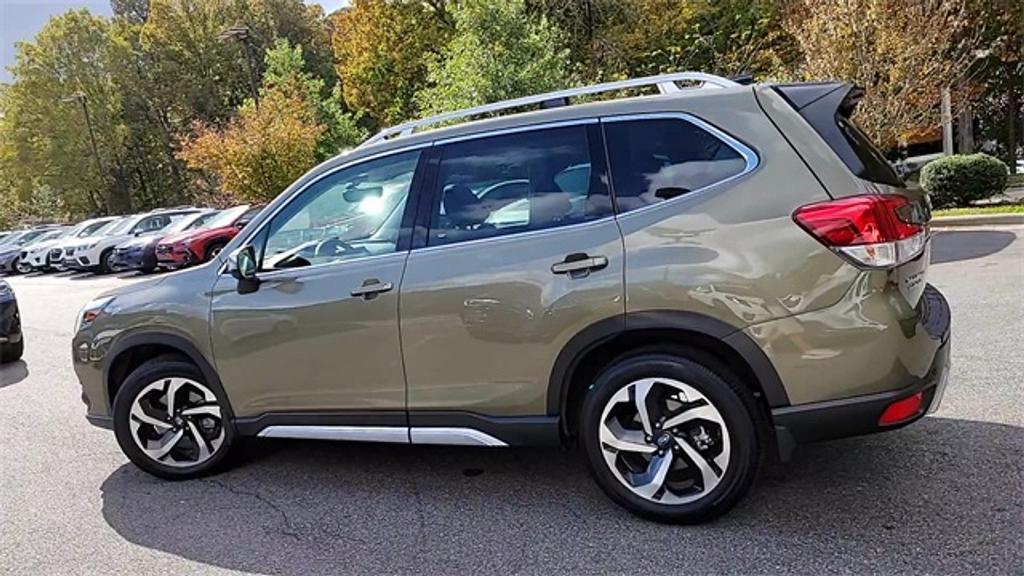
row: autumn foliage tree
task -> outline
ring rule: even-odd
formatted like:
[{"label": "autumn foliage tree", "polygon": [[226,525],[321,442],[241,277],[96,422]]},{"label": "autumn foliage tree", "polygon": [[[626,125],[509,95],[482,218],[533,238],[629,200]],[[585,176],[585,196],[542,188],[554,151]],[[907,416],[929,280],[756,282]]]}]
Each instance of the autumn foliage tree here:
[{"label": "autumn foliage tree", "polygon": [[852,82],[865,89],[865,96],[858,108],[855,119],[861,128],[881,144],[893,146],[914,131],[939,125],[939,96],[943,87],[954,86],[972,61],[978,35],[972,33],[967,0],[790,0],[786,6],[785,26],[798,45],[803,57],[795,71],[798,78],[809,80],[834,79]]},{"label": "autumn foliage tree", "polygon": [[445,5],[440,2],[422,2],[414,0],[355,0],[350,8],[335,13],[333,42],[337,74],[342,79],[344,98],[351,107],[362,111],[378,125],[392,125],[408,119],[416,114],[415,94],[426,85],[428,60],[446,44],[451,31],[446,15],[439,10]]}]

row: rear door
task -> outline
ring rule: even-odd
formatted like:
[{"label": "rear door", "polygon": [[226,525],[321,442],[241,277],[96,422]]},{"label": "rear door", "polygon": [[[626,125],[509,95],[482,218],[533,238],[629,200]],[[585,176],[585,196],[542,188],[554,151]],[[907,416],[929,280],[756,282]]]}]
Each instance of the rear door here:
[{"label": "rear door", "polygon": [[548,385],[555,359],[570,338],[592,323],[624,317],[622,240],[609,201],[604,154],[596,121],[437,142],[440,156],[428,209],[429,230],[410,254],[401,290],[401,328],[411,426],[445,423],[458,426],[454,412],[501,416],[542,415],[548,412]]}]

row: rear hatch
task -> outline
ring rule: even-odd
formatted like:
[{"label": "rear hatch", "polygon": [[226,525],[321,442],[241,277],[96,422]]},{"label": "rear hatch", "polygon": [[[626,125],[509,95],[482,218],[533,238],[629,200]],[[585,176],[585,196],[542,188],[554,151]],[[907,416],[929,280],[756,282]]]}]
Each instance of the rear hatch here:
[{"label": "rear hatch", "polygon": [[918,188],[909,188],[878,148],[851,118],[865,93],[851,83],[828,82],[776,85],[772,87],[814,130],[862,185],[848,187],[822,182],[833,201],[801,208],[793,215],[797,223],[827,246],[860,267],[889,270],[891,279],[912,306],[916,306],[924,290],[930,255],[930,204],[925,193]]}]

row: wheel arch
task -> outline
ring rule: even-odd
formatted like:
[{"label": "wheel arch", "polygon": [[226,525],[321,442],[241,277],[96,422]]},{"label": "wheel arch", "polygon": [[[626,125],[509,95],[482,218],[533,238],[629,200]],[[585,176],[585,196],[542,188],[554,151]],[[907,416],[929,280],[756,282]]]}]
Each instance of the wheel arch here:
[{"label": "wheel arch", "polygon": [[553,366],[548,387],[547,414],[560,416],[563,438],[571,438],[576,422],[574,407],[578,407],[589,381],[620,354],[639,347],[660,344],[680,345],[694,348],[708,355],[722,370],[733,373],[749,387],[770,418],[770,409],[790,405],[787,393],[772,363],[756,343],[742,331],[720,320],[698,313],[670,310],[657,310],[629,313],[624,316],[602,320],[580,331],[563,347]]},{"label": "wheel arch", "polygon": [[143,332],[130,335],[118,340],[108,351],[103,366],[103,380],[107,394],[108,405],[112,407],[116,393],[126,377],[133,371],[147,361],[162,355],[177,355],[186,359],[198,367],[206,382],[223,401],[229,414],[233,418],[233,412],[230,405],[230,400],[213,366],[196,345],[183,336],[164,332]]}]

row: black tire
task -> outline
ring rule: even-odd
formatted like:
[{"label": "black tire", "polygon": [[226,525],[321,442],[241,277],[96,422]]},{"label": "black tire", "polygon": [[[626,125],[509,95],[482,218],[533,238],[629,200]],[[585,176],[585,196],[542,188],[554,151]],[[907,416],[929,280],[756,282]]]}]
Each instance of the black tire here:
[{"label": "black tire", "polygon": [[203,262],[208,262],[218,255],[221,250],[226,246],[227,242],[221,241],[215,241],[205,247],[204,252],[204,257]]},{"label": "black tire", "polygon": [[26,274],[32,270],[28,269],[24,272],[21,268],[21,264],[20,256],[14,258],[14,260],[11,264],[11,268],[8,274],[13,275]]},{"label": "black tire", "polygon": [[100,253],[99,263],[96,268],[96,274],[108,274],[114,271],[109,264],[109,259],[115,250],[113,248],[109,248]]},{"label": "black tire", "polygon": [[[143,364],[129,375],[118,390],[113,404],[113,425],[118,444],[127,457],[139,468],[155,476],[169,480],[182,480],[195,478],[215,473],[226,465],[233,444],[236,438],[232,414],[220,387],[209,384],[199,369],[192,363],[178,356],[160,356]],[[208,459],[195,465],[178,467],[156,461],[145,453],[132,436],[130,421],[133,404],[140,392],[152,383],[171,378],[185,378],[203,385],[215,394],[221,411],[221,425],[224,435],[223,440]]]},{"label": "black tire", "polygon": [[0,345],[0,363],[10,363],[21,359],[24,351],[24,336],[16,343]]},{"label": "black tire", "polygon": [[[583,402],[581,410],[579,435],[586,454],[590,470],[597,483],[611,499],[631,512],[648,519],[664,523],[687,524],[708,521],[728,511],[747,493],[761,466],[765,444],[765,418],[749,389],[697,350],[655,348],[641,350],[625,355],[614,361],[601,373]],[[699,392],[716,408],[727,426],[732,445],[727,466],[714,488],[694,501],[680,504],[663,504],[636,494],[615,476],[605,459],[598,428],[606,405],[620,389],[645,378],[665,378],[685,383]]]}]

